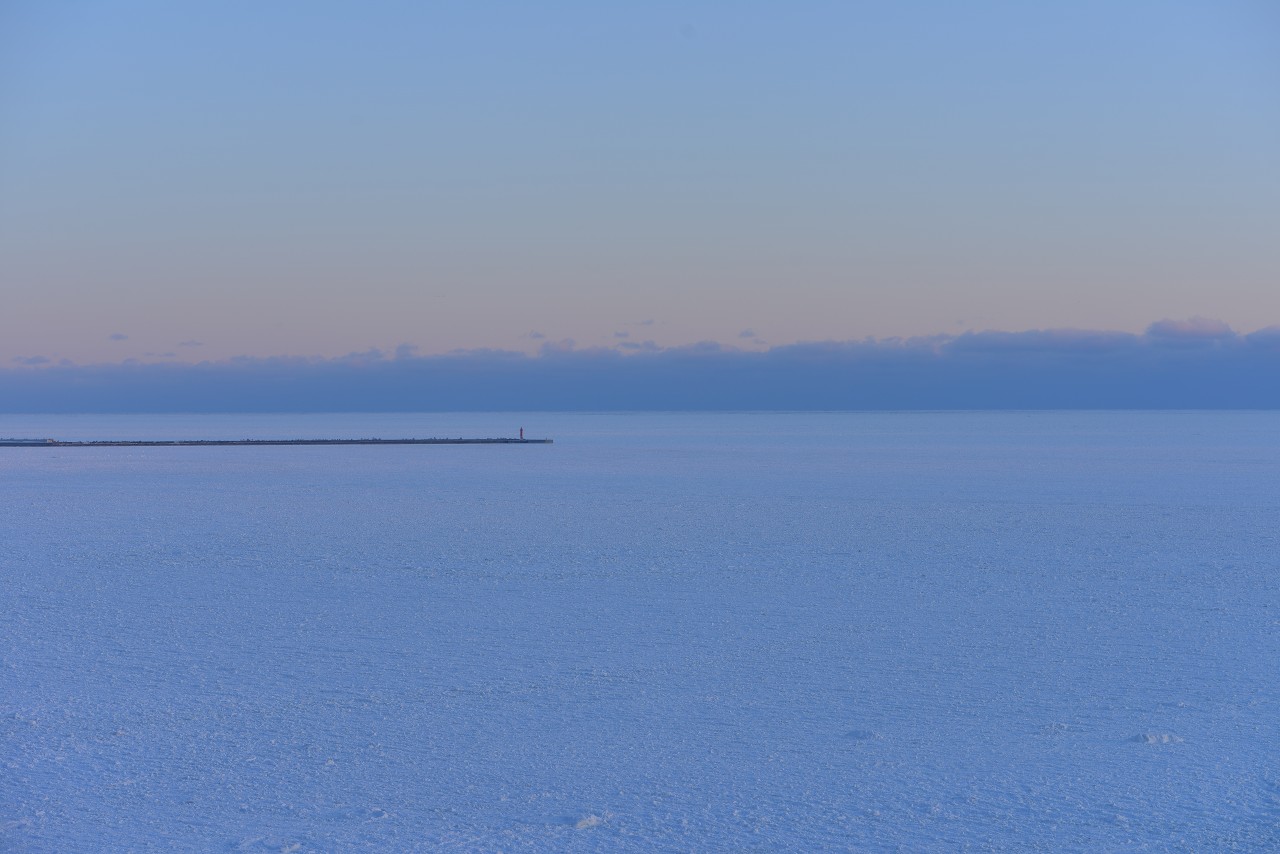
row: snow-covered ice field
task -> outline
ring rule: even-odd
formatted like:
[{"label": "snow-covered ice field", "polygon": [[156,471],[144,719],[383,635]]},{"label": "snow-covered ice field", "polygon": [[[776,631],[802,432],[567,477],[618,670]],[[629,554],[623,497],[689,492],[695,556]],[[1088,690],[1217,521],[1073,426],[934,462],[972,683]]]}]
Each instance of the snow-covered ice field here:
[{"label": "snow-covered ice field", "polygon": [[17,852],[451,850],[1280,851],[1280,413],[960,413],[950,414],[103,416],[0,417],[0,435],[76,438],[226,438],[300,436],[552,435],[554,446],[0,449],[0,850]]}]

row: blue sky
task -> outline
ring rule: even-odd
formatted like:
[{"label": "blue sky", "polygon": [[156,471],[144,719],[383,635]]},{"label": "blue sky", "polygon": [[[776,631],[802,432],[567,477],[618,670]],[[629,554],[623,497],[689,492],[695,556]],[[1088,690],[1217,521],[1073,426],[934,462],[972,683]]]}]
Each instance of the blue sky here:
[{"label": "blue sky", "polygon": [[805,342],[1072,328],[1140,333],[1160,318],[1214,317],[1245,334],[1280,322],[1280,6],[1262,1],[801,3],[785,3],[79,3],[9,2],[0,7],[0,360],[14,370],[52,365],[341,355],[406,346],[423,355],[482,349],[537,353],[549,341],[625,353],[714,342],[752,353]]}]

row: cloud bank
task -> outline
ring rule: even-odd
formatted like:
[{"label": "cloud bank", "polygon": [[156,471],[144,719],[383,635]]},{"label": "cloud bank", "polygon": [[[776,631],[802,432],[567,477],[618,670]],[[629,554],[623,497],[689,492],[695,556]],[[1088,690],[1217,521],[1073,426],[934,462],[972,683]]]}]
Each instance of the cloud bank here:
[{"label": "cloud bank", "polygon": [[195,364],[44,365],[0,370],[0,412],[131,412],[631,410],[1122,409],[1280,409],[1280,326],[1240,335],[1219,322],[1197,319],[1154,323],[1142,334],[1068,329],[971,333],[923,338],[801,343],[751,352],[710,343],[670,348],[625,341],[614,349],[576,349],[570,341],[546,343],[538,356],[496,350],[476,350],[420,357],[408,346],[389,354],[374,350],[333,359],[248,357]]}]

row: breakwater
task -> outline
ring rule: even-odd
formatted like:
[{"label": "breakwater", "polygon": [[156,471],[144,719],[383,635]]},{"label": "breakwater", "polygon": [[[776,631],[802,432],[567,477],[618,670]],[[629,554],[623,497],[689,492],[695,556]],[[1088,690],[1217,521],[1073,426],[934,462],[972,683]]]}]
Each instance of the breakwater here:
[{"label": "breakwater", "polygon": [[391,439],[366,438],[362,439],[251,439],[229,440],[115,440],[65,441],[50,439],[0,439],[0,447],[29,447],[52,448],[81,447],[165,447],[188,446],[204,447],[217,446],[314,446],[351,445],[466,445],[515,444],[552,444],[553,440],[549,438],[424,438]]}]

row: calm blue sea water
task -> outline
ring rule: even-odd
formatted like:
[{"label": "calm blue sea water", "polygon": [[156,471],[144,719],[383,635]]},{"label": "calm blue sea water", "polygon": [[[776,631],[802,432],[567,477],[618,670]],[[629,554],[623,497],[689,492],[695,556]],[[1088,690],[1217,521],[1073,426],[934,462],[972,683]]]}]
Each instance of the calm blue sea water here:
[{"label": "calm blue sea water", "polygon": [[637,850],[1260,850],[1280,848],[1280,486],[1280,413],[889,413],[877,414],[558,414],[0,417],[0,435],[69,439],[474,436],[551,435],[553,446],[0,449],[0,768],[0,850]]}]

